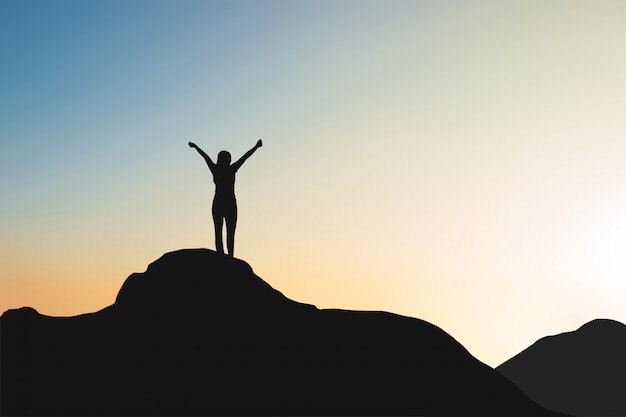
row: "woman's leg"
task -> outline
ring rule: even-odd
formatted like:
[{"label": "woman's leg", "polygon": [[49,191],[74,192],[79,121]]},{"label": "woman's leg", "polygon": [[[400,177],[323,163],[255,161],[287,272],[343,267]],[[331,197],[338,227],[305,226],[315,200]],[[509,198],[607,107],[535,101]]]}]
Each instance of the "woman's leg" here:
[{"label": "woman's leg", "polygon": [[219,217],[214,217],[213,220],[214,220],[215,234],[215,240],[216,250],[217,252],[222,254],[224,253],[223,244],[222,232],[223,222],[223,218]]},{"label": "woman's leg", "polygon": [[234,239],[237,220],[237,209],[236,200],[233,200],[233,204],[229,211],[230,211],[226,217],[227,242],[227,248],[229,256],[234,257]]},{"label": "woman's leg", "polygon": [[212,210],[212,215],[214,224],[215,236],[215,241],[216,251],[222,254],[224,253],[223,244],[222,232],[223,224],[223,216],[218,207],[214,199]]}]

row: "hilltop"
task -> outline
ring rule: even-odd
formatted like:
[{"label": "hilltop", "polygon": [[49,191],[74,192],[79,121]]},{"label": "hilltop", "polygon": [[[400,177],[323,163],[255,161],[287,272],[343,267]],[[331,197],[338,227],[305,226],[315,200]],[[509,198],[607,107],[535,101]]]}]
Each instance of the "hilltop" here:
[{"label": "hilltop", "polygon": [[68,318],[46,317],[29,307],[5,312],[0,319],[2,338],[2,415],[433,415],[552,415],[529,399],[507,379],[472,356],[462,345],[441,329],[425,321],[389,313],[318,308],[290,300],[257,276],[247,263],[204,249],[187,249],[165,254],[142,273],[131,274],[125,281],[114,304],[98,312]]},{"label": "hilltop", "polygon": [[529,397],[545,407],[567,414],[585,416],[626,416],[626,383],[624,379],[626,372],[626,325],[616,321],[607,319],[597,319],[585,324],[575,331],[558,334],[540,339],[528,348],[499,366],[496,369],[522,389]]}]

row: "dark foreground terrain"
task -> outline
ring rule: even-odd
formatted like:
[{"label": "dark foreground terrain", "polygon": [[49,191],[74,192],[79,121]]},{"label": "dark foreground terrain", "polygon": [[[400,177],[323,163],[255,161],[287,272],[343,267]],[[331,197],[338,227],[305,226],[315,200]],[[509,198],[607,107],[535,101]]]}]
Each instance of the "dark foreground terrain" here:
[{"label": "dark foreground terrain", "polygon": [[560,412],[577,416],[626,416],[626,326],[619,322],[606,319],[597,319],[586,324],[575,331],[542,338],[530,347],[501,365],[496,369],[520,387],[528,396],[544,406]]},{"label": "dark foreground terrain", "polygon": [[525,415],[550,415],[504,377],[469,354],[454,338],[435,326],[424,321],[383,312],[324,310],[289,300],[254,274],[249,265],[205,249],[170,252],[148,266],[147,272],[131,274],[123,285],[113,305],[95,313],[67,318],[45,317],[30,308],[6,311],[1,318],[1,414],[6,415]]}]

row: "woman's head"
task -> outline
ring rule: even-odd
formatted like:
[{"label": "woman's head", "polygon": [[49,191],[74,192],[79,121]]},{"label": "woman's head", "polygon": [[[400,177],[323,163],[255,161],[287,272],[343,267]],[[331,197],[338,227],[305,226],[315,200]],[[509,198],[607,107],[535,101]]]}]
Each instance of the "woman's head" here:
[{"label": "woman's head", "polygon": [[217,164],[220,165],[226,165],[226,166],[230,165],[231,159],[231,154],[227,151],[223,150],[218,153]]}]

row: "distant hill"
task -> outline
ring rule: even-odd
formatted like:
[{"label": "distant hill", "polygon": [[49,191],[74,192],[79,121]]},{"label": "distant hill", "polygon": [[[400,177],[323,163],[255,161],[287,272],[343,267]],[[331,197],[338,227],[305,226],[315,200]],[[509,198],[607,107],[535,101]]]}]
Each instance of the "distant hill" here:
[{"label": "distant hill", "polygon": [[1,414],[9,415],[552,415],[529,399],[507,379],[469,354],[455,339],[437,327],[422,320],[381,312],[325,310],[289,300],[254,274],[247,263],[204,249],[191,249],[168,253],[148,266],[146,272],[132,274],[123,285],[114,304],[98,312],[69,318],[44,317],[30,307],[5,312],[0,319],[1,341]]},{"label": "distant hill", "polygon": [[626,416],[626,326],[616,321],[599,318],[584,325],[575,331],[543,338],[522,352],[496,368],[503,375],[510,379],[530,397],[543,406],[564,413],[579,416]]}]

